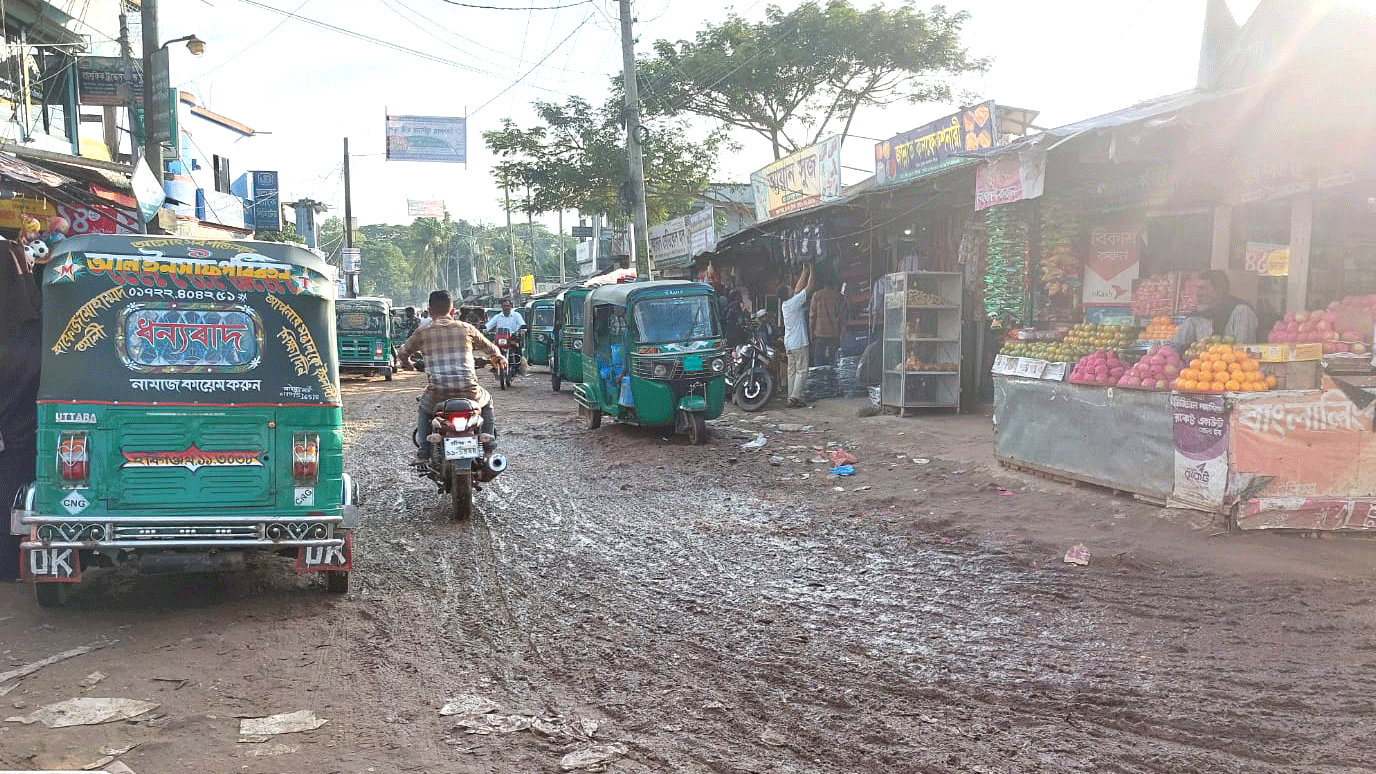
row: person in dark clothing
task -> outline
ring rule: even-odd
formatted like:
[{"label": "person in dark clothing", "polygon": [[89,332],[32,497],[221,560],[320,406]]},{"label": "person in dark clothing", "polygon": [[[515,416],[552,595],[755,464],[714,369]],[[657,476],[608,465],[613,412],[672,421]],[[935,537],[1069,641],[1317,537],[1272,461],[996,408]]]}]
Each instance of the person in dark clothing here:
[{"label": "person in dark clothing", "polygon": [[0,505],[5,516],[0,521],[0,581],[17,579],[20,575],[19,556],[20,537],[10,535],[9,512],[18,489],[34,480],[36,460],[37,408],[41,345],[40,299],[38,286],[24,252],[14,241],[0,241],[0,378],[6,386],[0,393]]}]

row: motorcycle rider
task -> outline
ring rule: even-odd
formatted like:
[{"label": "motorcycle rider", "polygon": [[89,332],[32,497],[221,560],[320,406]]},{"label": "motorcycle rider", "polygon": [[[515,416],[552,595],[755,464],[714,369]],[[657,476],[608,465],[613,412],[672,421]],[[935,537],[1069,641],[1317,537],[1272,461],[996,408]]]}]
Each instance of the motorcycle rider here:
[{"label": "motorcycle rider", "polygon": [[[500,301],[501,313],[492,317],[486,324],[484,330],[489,333],[495,330],[506,330],[511,334],[510,347],[515,354],[520,355],[522,351],[521,346],[521,338],[526,325],[526,322],[520,312],[514,311],[512,299],[504,298]],[[523,365],[524,359],[519,360]]]},{"label": "motorcycle rider", "polygon": [[495,418],[490,395],[478,382],[473,356],[475,350],[485,353],[502,366],[507,361],[498,348],[475,327],[452,317],[453,302],[448,290],[435,290],[428,298],[430,324],[413,333],[397,353],[404,368],[410,368],[410,356],[417,353],[425,355],[428,386],[419,398],[418,415],[419,446],[416,460],[422,461],[430,459],[430,443],[425,440],[431,432],[431,423],[436,405],[444,400],[462,398],[477,402],[481,408],[483,434],[495,436]]}]

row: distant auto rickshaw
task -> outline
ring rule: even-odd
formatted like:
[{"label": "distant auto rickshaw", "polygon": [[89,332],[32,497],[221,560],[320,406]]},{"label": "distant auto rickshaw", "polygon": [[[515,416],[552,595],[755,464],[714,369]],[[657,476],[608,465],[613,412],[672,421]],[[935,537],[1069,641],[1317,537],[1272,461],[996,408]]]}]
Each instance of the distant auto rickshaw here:
[{"label": "distant auto rickshaw", "polygon": [[555,302],[553,298],[531,300],[520,311],[527,322],[528,332],[526,338],[526,360],[528,364],[552,367],[554,320],[554,310]]},{"label": "distant auto rickshaw", "polygon": [[336,322],[339,365],[341,372],[383,376],[388,381],[392,381],[395,361],[391,330],[392,318],[391,299],[370,297],[339,299],[336,304]]},{"label": "distant auto rickshaw", "polygon": [[685,433],[693,445],[707,442],[706,420],[720,417],[725,403],[727,354],[712,286],[684,281],[656,281],[603,286],[591,290],[584,300],[584,319],[588,322],[582,339],[583,381],[575,390],[580,416],[589,430],[598,428],[604,415],[629,424],[674,427],[676,432]]},{"label": "distant auto rickshaw", "polygon": [[551,390],[559,392],[563,381],[578,383],[583,379],[582,353],[584,324],[584,302],[591,289],[587,287],[574,287],[561,292],[555,298],[554,324],[551,375]]},{"label": "distant auto rickshaw", "polygon": [[245,552],[270,552],[294,557],[299,572],[325,572],[330,592],[347,592],[351,565],[351,533],[357,527],[356,488],[344,470],[343,427],[335,341],[335,285],[330,268],[311,252],[287,244],[88,234],[61,241],[43,272],[43,340],[36,480],[19,491],[10,525],[21,541],[23,567],[41,606],[61,605],[67,590],[93,568],[130,564],[145,573],[230,570],[243,566]]},{"label": "distant auto rickshaw", "polygon": [[[398,308],[393,306],[392,313],[391,338],[394,353],[399,350],[412,333],[419,327],[420,319],[413,307]],[[394,362],[394,368],[400,368],[399,362]]]}]

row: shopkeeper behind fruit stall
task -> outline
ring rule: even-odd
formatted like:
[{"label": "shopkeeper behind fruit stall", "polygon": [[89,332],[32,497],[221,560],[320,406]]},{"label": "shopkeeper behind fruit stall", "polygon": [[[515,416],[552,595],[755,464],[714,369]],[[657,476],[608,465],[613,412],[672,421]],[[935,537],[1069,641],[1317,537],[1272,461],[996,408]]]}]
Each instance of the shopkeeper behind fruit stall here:
[{"label": "shopkeeper behind fruit stall", "polygon": [[1257,342],[1258,319],[1254,310],[1245,302],[1231,295],[1229,279],[1225,271],[1213,270],[1202,275],[1205,282],[1199,289],[1199,310],[1190,315],[1181,325],[1171,343],[1175,352],[1184,352],[1195,342],[1217,335],[1231,338],[1234,343],[1248,344]]}]

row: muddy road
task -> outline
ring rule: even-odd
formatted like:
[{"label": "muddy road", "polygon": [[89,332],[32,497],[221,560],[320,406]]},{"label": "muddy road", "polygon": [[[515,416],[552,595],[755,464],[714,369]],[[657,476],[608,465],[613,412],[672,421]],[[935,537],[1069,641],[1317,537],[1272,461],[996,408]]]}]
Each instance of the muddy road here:
[{"label": "muddy road", "polygon": [[[0,672],[78,646],[102,647],[0,685],[0,716],[11,718],[72,697],[119,697],[159,703],[135,720],[49,730],[40,724],[0,723],[0,768],[78,768],[114,754],[136,772],[557,772],[600,761],[607,771],[796,774],[929,772],[1353,772],[1376,770],[1375,585],[1365,578],[1329,579],[1234,572],[1153,555],[1095,556],[1088,568],[1061,564],[1062,545],[992,537],[965,514],[1012,520],[1095,506],[1072,495],[1026,492],[1011,503],[982,471],[942,479],[906,498],[835,490],[837,479],[782,468],[778,455],[811,456],[810,441],[772,441],[767,453],[744,451],[729,418],[706,449],[653,431],[609,425],[591,434],[578,427],[569,391],[554,396],[540,371],[497,398],[502,450],[513,460],[510,470],[478,496],[478,518],[457,524],[432,485],[404,471],[417,378],[347,382],[348,469],[361,479],[366,500],[351,594],[334,598],[278,560],[260,560],[237,575],[148,578],[92,573],[66,610],[40,611],[23,585],[0,586]],[[249,741],[240,736],[239,719],[310,709],[327,722],[318,729]]]}]

